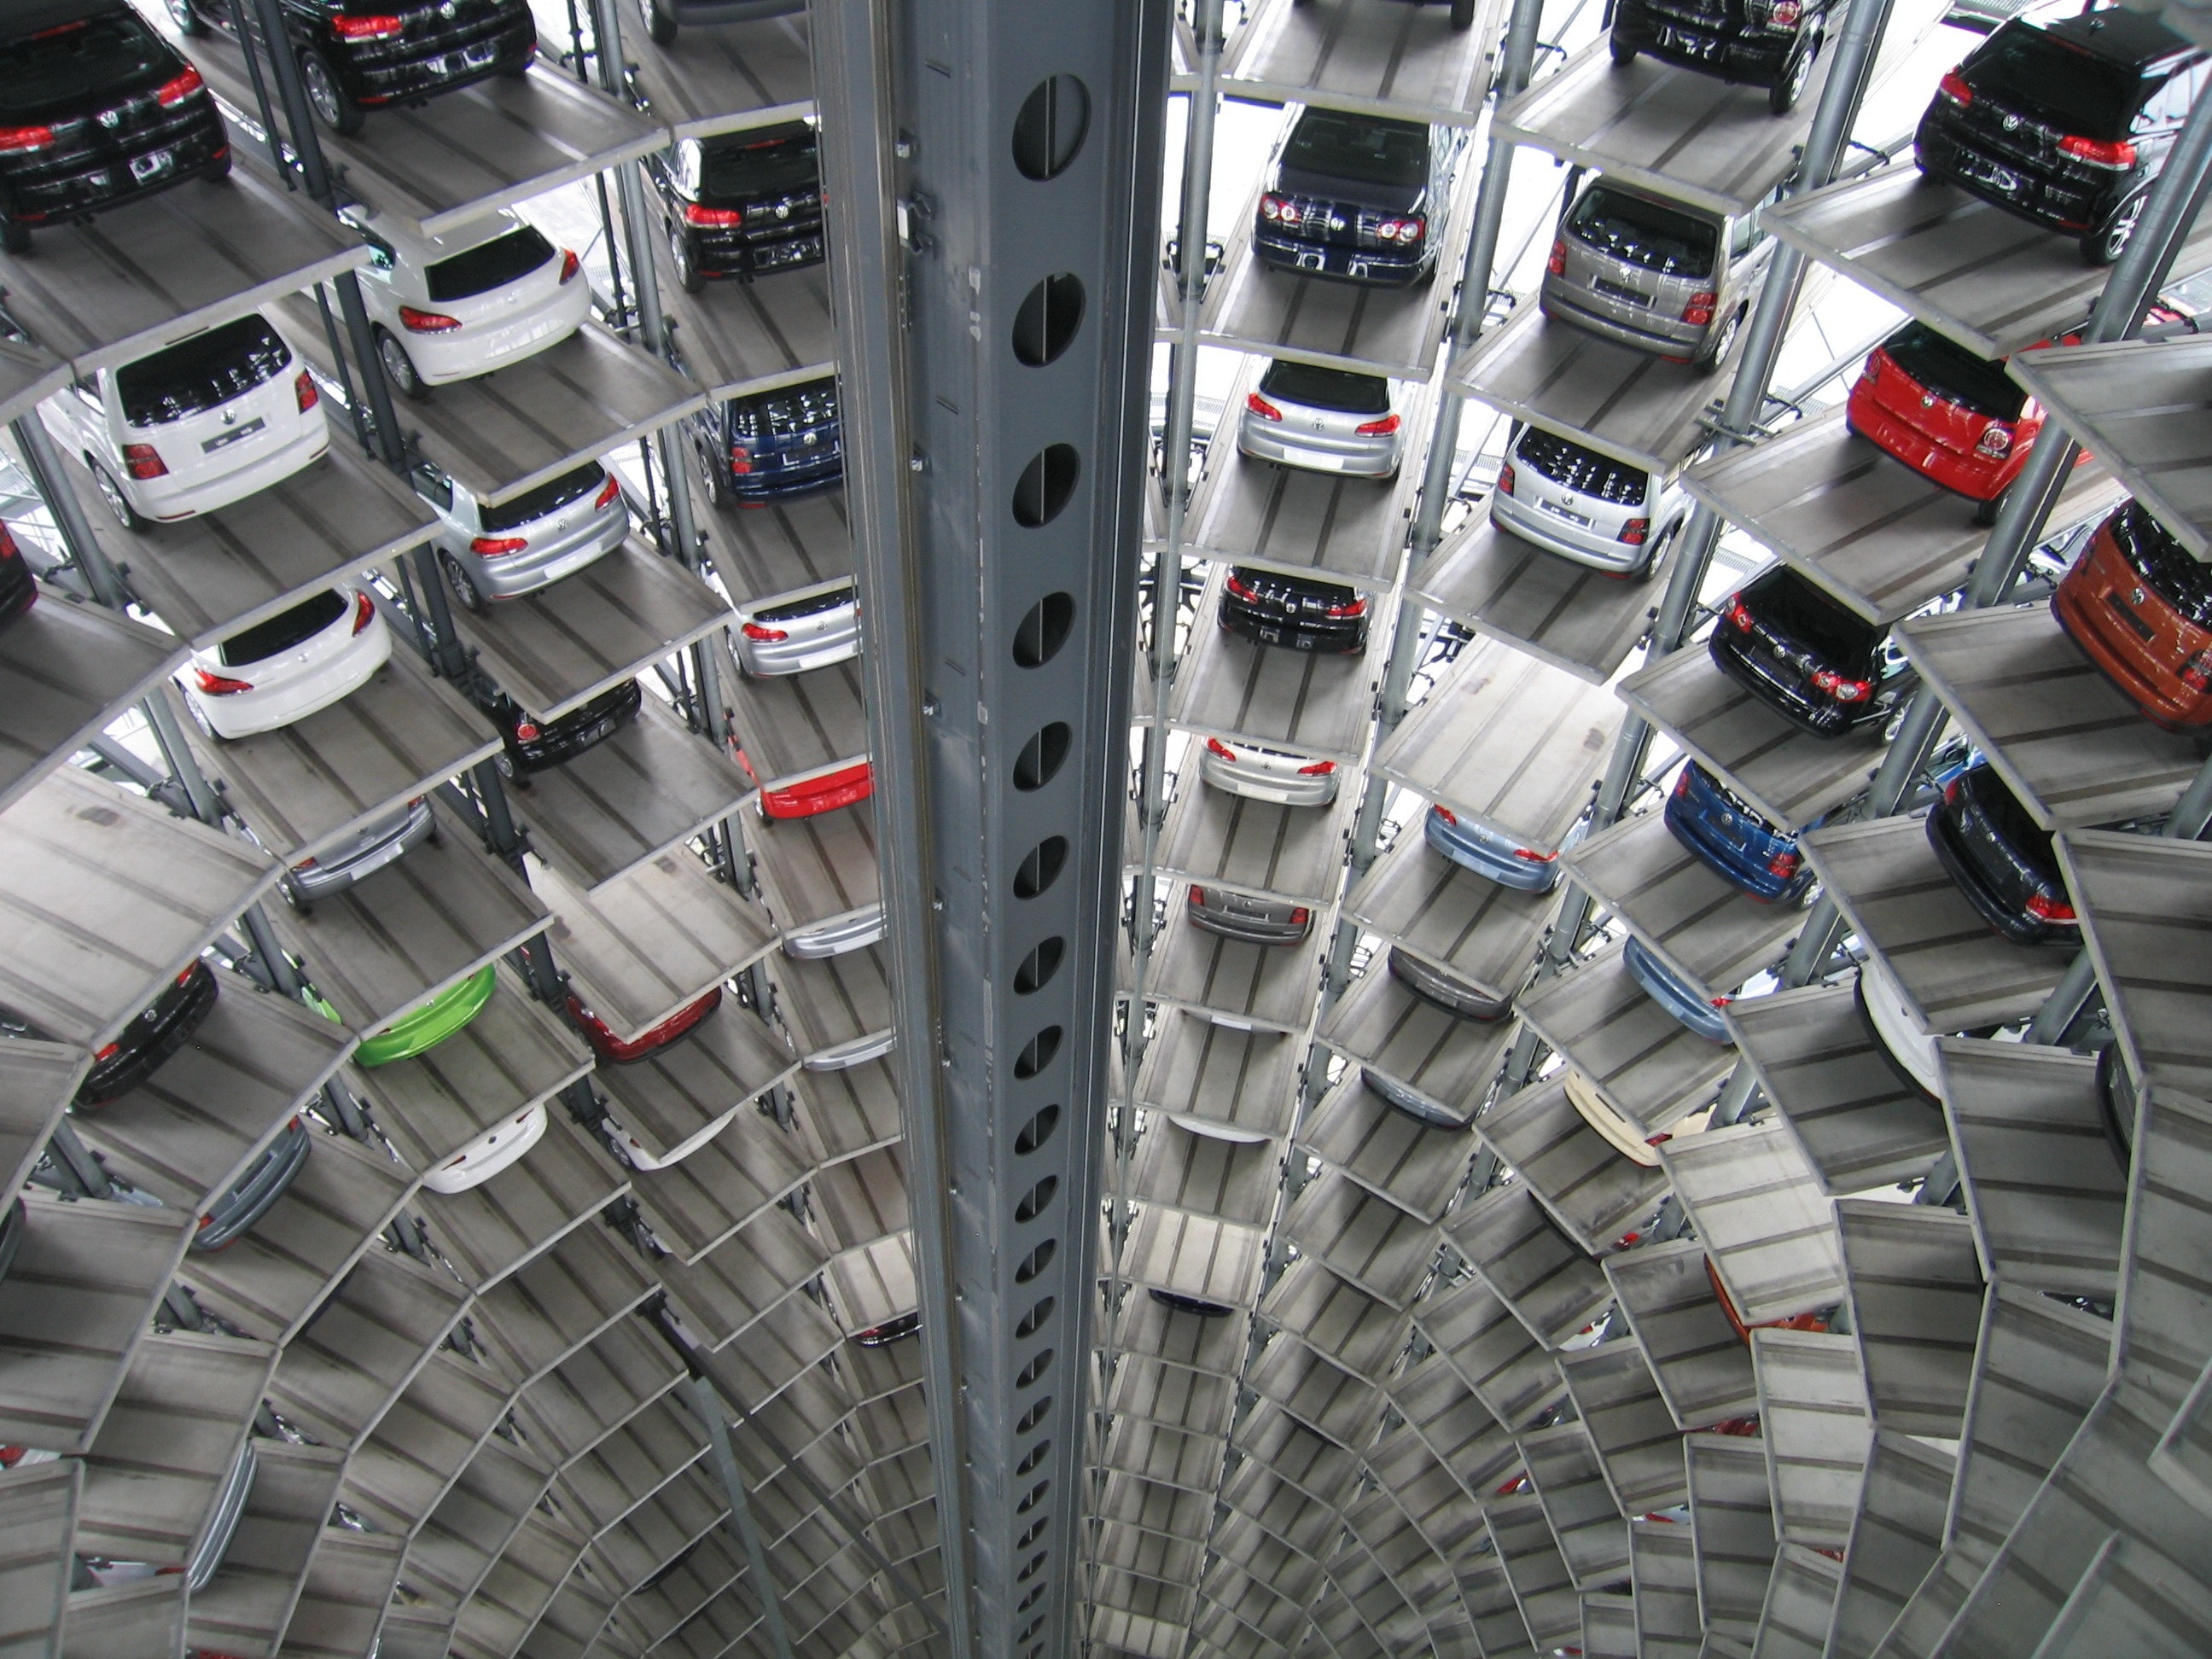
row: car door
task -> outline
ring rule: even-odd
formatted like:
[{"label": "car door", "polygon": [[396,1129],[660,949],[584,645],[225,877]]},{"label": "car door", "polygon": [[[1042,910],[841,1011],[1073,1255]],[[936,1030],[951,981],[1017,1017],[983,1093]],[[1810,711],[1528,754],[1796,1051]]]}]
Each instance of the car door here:
[{"label": "car door", "polygon": [[47,406],[58,411],[66,440],[72,453],[90,456],[112,469],[119,464],[119,445],[112,439],[100,380],[106,378],[106,371],[94,380],[75,379],[64,393],[51,400]]}]

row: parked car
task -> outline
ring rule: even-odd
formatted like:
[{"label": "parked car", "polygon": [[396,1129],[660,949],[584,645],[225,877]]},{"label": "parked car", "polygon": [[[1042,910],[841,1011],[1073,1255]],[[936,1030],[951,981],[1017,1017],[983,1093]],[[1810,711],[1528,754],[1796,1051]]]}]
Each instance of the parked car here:
[{"label": "parked car", "polygon": [[1522,891],[1549,892],[1560,880],[1559,852],[1577,843],[1586,831],[1586,820],[1576,823],[1560,848],[1549,851],[1522,845],[1519,841],[1470,819],[1464,819],[1440,804],[1431,804],[1424,817],[1424,837],[1428,846],[1447,860],[1495,883]]},{"label": "parked car", "polygon": [[[191,1039],[218,1000],[221,983],[204,961],[196,959],[175,976],[111,1039],[97,1051],[73,1101],[80,1108],[94,1108],[114,1100],[140,1085]],[[0,1009],[0,1039],[52,1041],[37,1024],[9,1011]]]},{"label": "parked car", "polygon": [[536,1103],[512,1113],[471,1139],[446,1160],[422,1175],[422,1188],[442,1195],[454,1195],[482,1184],[520,1160],[544,1136],[549,1121],[545,1106]]},{"label": "parked car", "polygon": [[1711,372],[1725,359],[1770,264],[1773,242],[1753,212],[1728,216],[1627,185],[1607,176],[1586,185],[1560,222],[1539,292],[1543,314],[1622,344]]},{"label": "parked car", "polygon": [[1363,1087],[1387,1105],[1425,1125],[1441,1128],[1466,1129],[1471,1119],[1447,1110],[1382,1073],[1363,1066],[1360,1075]]},{"label": "parked car", "polygon": [[1938,860],[1962,894],[1995,931],[2016,944],[2079,945],[2080,926],[2059,869],[2051,831],[2042,829],[1985,760],[1951,780],[1926,821],[1926,834]]},{"label": "parked car", "polygon": [[1855,1003],[1863,1021],[1897,1077],[1932,1102],[1942,1098],[1936,1038],[1923,1030],[1901,988],[1878,958],[1869,956],[1861,962],[1855,986]]},{"label": "parked car", "polygon": [[243,1441],[217,1493],[185,1570],[188,1592],[196,1593],[205,1588],[226,1555],[254,1484],[258,1466],[251,1435]]},{"label": "parked car", "polygon": [[491,999],[496,986],[495,967],[488,964],[361,1041],[353,1055],[354,1063],[364,1068],[373,1068],[423,1054],[470,1025]]},{"label": "parked car", "polygon": [[838,580],[811,589],[780,595],[769,601],[737,605],[737,622],[728,633],[735,659],[744,673],[763,678],[807,672],[858,657],[861,646],[855,587],[849,580]]},{"label": "parked car", "polygon": [[1369,605],[1367,599],[1346,586],[1241,566],[1231,569],[1219,605],[1218,623],[1224,630],[1261,644],[1325,653],[1352,654],[1364,651],[1367,643]]},{"label": "parked car", "polygon": [[431,386],[485,374],[550,348],[574,333],[588,316],[590,295],[576,252],[555,246],[539,230],[508,210],[499,211],[434,236],[424,236],[398,218],[350,211],[349,216],[371,251],[360,289],[374,325],[379,359],[393,387],[411,398],[425,396]]},{"label": "parked car", "polygon": [[1493,996],[1479,987],[1399,946],[1391,947],[1386,959],[1389,975],[1420,999],[1456,1018],[1484,1022],[1496,1021],[1511,1012],[1512,998]]},{"label": "parked car", "polygon": [[2095,1078],[2098,1096],[2107,1138],[2124,1172],[2131,1168],[2135,1127],[2138,1109],[2137,1086],[2120,1044],[2115,1041],[2098,1052]]},{"label": "parked car", "polygon": [[1306,906],[1194,884],[1187,889],[1186,910],[1192,926],[1219,936],[1247,943],[1272,945],[1291,945],[1306,939],[1311,929],[1311,911]]},{"label": "parked car", "polygon": [[308,1157],[312,1137],[302,1119],[295,1115],[240,1177],[199,1218],[189,1248],[202,1252],[218,1250],[248,1231],[276,1202],[293,1182]]},{"label": "parked car", "polygon": [[[1564,1095],[1580,1117],[1618,1153],[1646,1168],[1659,1168],[1661,1160],[1655,1148],[1673,1139],[1682,1129],[1650,1136],[1613,1107],[1589,1079],[1571,1066],[1565,1067],[1562,1083]],[[1697,1119],[1700,1127],[1705,1120]]]},{"label": "parked car", "polygon": [[1232,1307],[1153,1287],[1147,1287],[1150,1298],[1170,1311],[1188,1313],[1201,1318],[1226,1317],[1236,1311]]},{"label": "parked car", "polygon": [[[864,760],[784,782],[773,788],[763,788],[759,797],[759,811],[763,817],[775,821],[812,817],[851,805],[872,796],[872,770],[869,761]],[[751,776],[750,766],[738,757]]]},{"label": "parked car", "polygon": [[437,556],[455,599],[469,611],[481,611],[488,604],[537,592],[595,562],[619,546],[630,531],[630,513],[618,479],[594,459],[496,505],[484,505],[432,466],[417,467],[413,476],[416,493],[434,507],[441,520],[434,537]]},{"label": "parked car", "polygon": [[1789,113],[1802,96],[1825,40],[1829,8],[1825,0],[1622,0],[1613,15],[1609,50],[1614,64],[1627,65],[1643,51],[1669,63],[1730,82],[1766,87],[1772,113]]},{"label": "parked car", "polygon": [[[319,119],[335,133],[359,131],[370,108],[422,101],[495,76],[521,76],[534,58],[536,29],[526,0],[441,0],[436,4],[379,11],[374,0],[282,0],[287,43],[298,62],[309,102]],[[187,36],[230,27],[228,0],[164,0],[172,17]]]},{"label": "parked car", "polygon": [[20,0],[0,25],[0,247],[16,256],[32,252],[33,226],[73,222],[196,178],[213,181],[227,178],[233,160],[227,130],[199,72],[121,0]]},{"label": "parked car", "polygon": [[720,1007],[722,999],[722,988],[717,985],[653,1027],[631,1039],[623,1040],[598,1016],[580,994],[571,990],[565,1006],[570,1020],[582,1033],[602,1064],[630,1065],[650,1058],[692,1033]]},{"label": "parked car", "polygon": [[315,380],[269,314],[258,311],[211,327],[144,357],[83,377],[40,404],[40,416],[58,446],[84,461],[110,511],[126,529],[210,513],[280,482],[321,458],[331,441]]},{"label": "parked car", "polygon": [[1492,522],[1548,552],[1618,576],[1640,578],[1649,575],[1689,514],[1688,498],[1680,486],[1543,428],[1515,422],[1489,505]]},{"label": "parked car", "polygon": [[1297,469],[1382,479],[1395,478],[1401,462],[1405,441],[1400,416],[1395,410],[1393,383],[1384,377],[1277,359],[1270,361],[1255,389],[1248,392],[1238,425],[1237,448],[1245,456]]},{"label": "parked car", "polygon": [[1796,836],[1783,827],[1772,824],[1698,763],[1690,760],[1680,773],[1663,811],[1663,820],[1677,841],[1717,874],[1761,903],[1796,903],[1814,879],[1799,851]]},{"label": "parked car", "polygon": [[500,774],[514,787],[527,789],[532,775],[572,760],[609,738],[641,712],[643,694],[637,680],[624,681],[555,720],[538,721],[502,692],[488,712],[501,732],[502,750],[495,760]]},{"label": "parked car", "polygon": [[1382,287],[1408,287],[1430,276],[1443,240],[1453,179],[1467,143],[1466,131],[1307,105],[1295,122],[1266,179],[1256,212],[1251,246],[1267,266]]},{"label": "parked car", "polygon": [[277,729],[335,703],[369,680],[390,659],[391,632],[368,592],[339,585],[193,653],[185,687],[192,704],[218,739],[233,739]]},{"label": "parked car", "polygon": [[878,902],[823,922],[790,930],[784,934],[781,948],[787,956],[798,960],[817,960],[848,953],[879,942],[885,935],[887,925],[883,906]]},{"label": "parked car", "polygon": [[2207,79],[2206,54],[2147,13],[2118,7],[2095,9],[2060,0],[2033,8],[1998,28],[1943,78],[1916,132],[1916,159],[1922,172],[2052,230],[2075,236],[2088,263],[2106,265],[2118,258],[2140,217],[2150,184],[2163,167],[2190,106]]},{"label": "parked car", "polygon": [[686,292],[698,293],[711,277],[750,278],[821,263],[825,257],[816,131],[811,123],[801,120],[701,139],[686,137],[646,160],[659,199],[677,280]]},{"label": "parked car", "polygon": [[717,507],[756,506],[833,486],[842,477],[842,426],[835,375],[711,404],[688,422],[708,498]]},{"label": "parked car", "polygon": [[2152,721],[2170,729],[2198,730],[2212,725],[2212,568],[2197,560],[2141,503],[2130,501],[2108,517],[2056,589],[2050,602],[2056,619],[2095,667]]},{"label": "parked car", "polygon": [[1890,643],[1887,629],[1865,620],[1786,566],[1777,563],[1724,601],[1708,641],[1710,655],[1722,672],[1797,727],[1816,736],[1838,737],[1884,725],[1917,679]]},{"label": "parked car", "polygon": [[7,526],[0,524],[0,628],[29,611],[39,595],[34,574]]},{"label": "parked car", "polygon": [[1268,748],[1239,738],[1233,745],[1218,736],[1206,738],[1200,753],[1200,775],[1205,784],[1237,796],[1288,806],[1323,806],[1336,799],[1340,781],[1338,763]]},{"label": "parked car", "polygon": [[674,44],[680,27],[704,27],[764,20],[806,11],[805,0],[637,0],[648,36],[655,44],[665,46]]},{"label": "parked car", "polygon": [[1622,957],[1632,975],[1651,999],[1690,1031],[1711,1042],[1726,1043],[1732,1040],[1719,1011],[1734,1000],[1727,996],[1709,998],[1702,988],[1680,975],[1632,934],[1626,941]]},{"label": "parked car", "polygon": [[427,796],[418,796],[380,812],[344,841],[317,854],[290,864],[282,878],[282,890],[295,908],[307,912],[319,899],[331,896],[398,860],[417,845],[440,840],[440,832]]}]

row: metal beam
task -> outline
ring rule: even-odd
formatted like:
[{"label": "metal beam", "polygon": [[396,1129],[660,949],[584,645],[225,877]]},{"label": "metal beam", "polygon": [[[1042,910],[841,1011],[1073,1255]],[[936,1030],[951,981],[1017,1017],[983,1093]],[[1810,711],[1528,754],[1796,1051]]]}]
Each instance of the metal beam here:
[{"label": "metal beam", "polygon": [[690,1377],[687,1384],[693,1411],[708,1434],[712,1461],[731,1509],[727,1519],[745,1553],[748,1579],[762,1613],[777,1659],[792,1659],[793,1651],[781,1601],[751,1510],[748,1493],[731,1447],[729,1424],[713,1382],[702,1374]]}]

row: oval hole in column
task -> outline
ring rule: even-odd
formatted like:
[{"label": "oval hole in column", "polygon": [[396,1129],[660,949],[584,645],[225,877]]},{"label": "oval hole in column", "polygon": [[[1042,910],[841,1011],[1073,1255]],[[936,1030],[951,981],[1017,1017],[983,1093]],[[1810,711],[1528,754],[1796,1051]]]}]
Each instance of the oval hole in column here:
[{"label": "oval hole in column", "polygon": [[1048,1238],[1030,1253],[1018,1267],[1015,1275],[1015,1284],[1019,1285],[1030,1283],[1049,1265],[1057,1253],[1057,1238]]},{"label": "oval hole in column", "polygon": [[1016,872],[1012,888],[1017,897],[1026,900],[1036,896],[1050,888],[1064,866],[1070,845],[1066,838],[1054,835],[1040,842],[1023,860]]},{"label": "oval hole in column", "polygon": [[1017,1059],[1014,1075],[1018,1080],[1032,1077],[1046,1066],[1056,1054],[1063,1036],[1063,1029],[1055,1024],[1042,1030],[1025,1047]]},{"label": "oval hole in column", "polygon": [[1080,455],[1072,445],[1054,442],[1036,453],[1024,467],[1017,482],[1010,506],[1016,521],[1025,527],[1039,527],[1051,522],[1068,505],[1081,472]]},{"label": "oval hole in column", "polygon": [[[1048,1416],[1054,1402],[1054,1396],[1048,1394],[1036,1402],[1018,1422],[1016,1430],[1017,1435],[1024,1435],[1034,1431]],[[1021,1542],[1025,1546],[1030,1540],[1026,1535]]]},{"label": "oval hole in column", "polygon": [[1045,276],[1034,285],[1018,308],[1011,338],[1017,359],[1026,366],[1044,366],[1057,359],[1067,348],[1079,327],[1085,310],[1085,295],[1081,282],[1073,273],[1060,272]]},{"label": "oval hole in column", "polygon": [[[1029,1589],[1017,1605],[1017,1613],[1025,1613],[1045,1595],[1050,1587],[1049,1583],[1040,1583]],[[1030,1653],[1041,1655],[1042,1646],[1030,1650]]]},{"label": "oval hole in column", "polygon": [[1024,1455],[1017,1468],[1017,1475],[1025,1475],[1030,1473],[1051,1450],[1054,1442],[1048,1437],[1041,1440]]},{"label": "oval hole in column", "polygon": [[1047,595],[1030,609],[1014,634],[1012,653],[1018,665],[1026,669],[1042,666],[1052,659],[1064,646],[1072,629],[1076,607],[1071,596],[1060,591]]},{"label": "oval hole in column", "polygon": [[1015,1334],[1018,1340],[1025,1340],[1033,1335],[1051,1316],[1056,1305],[1056,1298],[1048,1294],[1030,1308],[1016,1327]]},{"label": "oval hole in column", "polygon": [[1033,1386],[1048,1373],[1055,1356],[1055,1351],[1050,1347],[1042,1348],[1018,1374],[1015,1380],[1018,1389],[1026,1389]]},{"label": "oval hole in column", "polygon": [[1060,1115],[1060,1107],[1054,1103],[1041,1108],[1018,1133],[1013,1147],[1018,1156],[1028,1156],[1047,1143],[1057,1128]]},{"label": "oval hole in column", "polygon": [[[1049,1558],[1049,1551],[1040,1551],[1030,1558],[1018,1573],[1017,1579],[1018,1583],[1025,1583],[1041,1571]],[[1018,1469],[1018,1474],[1026,1474],[1027,1468]]]},{"label": "oval hole in column", "polygon": [[1017,1505],[1017,1513],[1026,1513],[1036,1507],[1048,1492],[1051,1483],[1049,1479],[1038,1483],[1027,1492]]},{"label": "oval hole in column", "polygon": [[1015,992],[1021,995],[1031,994],[1052,980],[1064,959],[1065,939],[1056,934],[1041,941],[1018,968],[1014,979]]},{"label": "oval hole in column", "polygon": [[1066,722],[1053,721],[1034,732],[1018,755],[1013,769],[1013,781],[1018,791],[1031,792],[1049,782],[1064,763],[1072,747],[1073,731]]},{"label": "oval hole in column", "polygon": [[1079,151],[1087,131],[1090,105],[1087,89],[1078,76],[1055,74],[1037,84],[1024,102],[1013,125],[1012,145],[1014,163],[1025,178],[1039,181],[1050,179],[1066,169]]},{"label": "oval hole in column", "polygon": [[1018,1224],[1024,1224],[1035,1219],[1052,1201],[1055,1195],[1059,1183],[1056,1176],[1048,1175],[1041,1179],[1018,1203],[1013,1217]]}]

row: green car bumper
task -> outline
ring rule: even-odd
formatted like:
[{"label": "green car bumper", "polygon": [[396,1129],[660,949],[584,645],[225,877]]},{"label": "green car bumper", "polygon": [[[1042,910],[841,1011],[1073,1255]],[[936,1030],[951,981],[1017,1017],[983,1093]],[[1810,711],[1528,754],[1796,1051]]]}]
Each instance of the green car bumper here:
[{"label": "green car bumper", "polygon": [[362,1067],[374,1067],[417,1055],[440,1044],[468,1025],[489,1002],[495,988],[495,969],[489,963],[473,975],[360,1042],[352,1059]]}]

